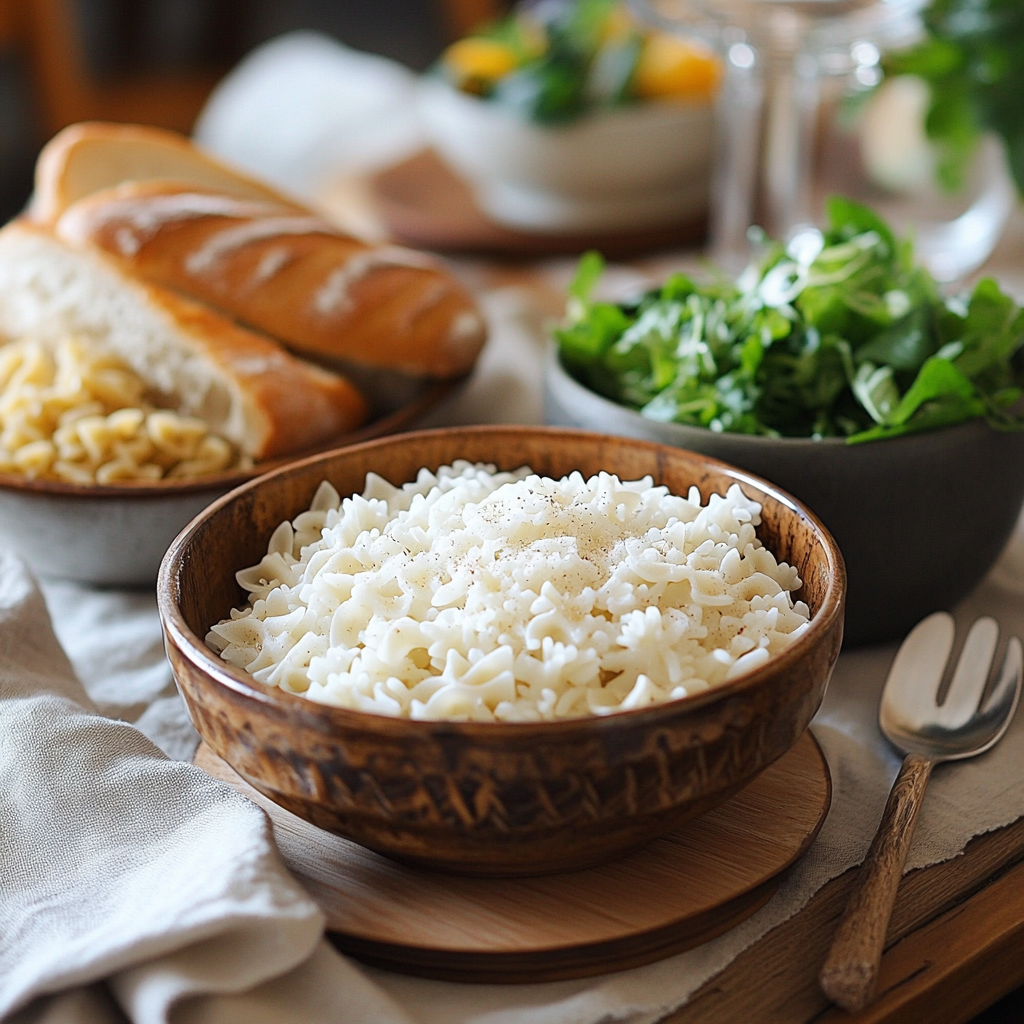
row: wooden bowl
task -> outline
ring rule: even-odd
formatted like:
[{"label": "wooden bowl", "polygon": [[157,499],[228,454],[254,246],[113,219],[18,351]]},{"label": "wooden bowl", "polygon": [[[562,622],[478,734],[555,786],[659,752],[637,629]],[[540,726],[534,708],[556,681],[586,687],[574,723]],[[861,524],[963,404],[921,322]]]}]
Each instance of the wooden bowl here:
[{"label": "wooden bowl", "polygon": [[[175,540],[160,569],[158,599],[169,658],[194,724],[206,742],[247,781],[282,806],[315,824],[389,856],[459,873],[490,875],[527,875],[575,869],[605,861],[644,844],[724,801],[797,742],[818,707],[841,647],[845,585],[844,561],[831,538],[814,516],[770,484],[707,457],[665,446],[583,432],[531,427],[480,427],[418,432],[354,446],[293,464],[242,486],[207,509]],[[696,484],[705,499],[735,483],[763,506],[760,538],[779,558],[796,566],[804,583],[799,595],[813,612],[809,630],[761,668],[706,692],[654,707],[611,715],[540,723],[468,723],[406,720],[326,706],[260,683],[217,657],[202,641],[210,627],[247,599],[233,577],[237,569],[258,563],[277,524],[307,509],[320,482],[327,478],[343,496],[362,491],[369,470],[397,484],[460,458],[493,463],[506,471],[527,464],[541,474],[558,477],[577,469],[588,476],[605,469],[629,480],[649,474],[678,494]]]},{"label": "wooden bowl", "polygon": [[172,540],[188,522],[211,502],[247,480],[309,454],[407,429],[464,383],[462,378],[452,381],[425,382],[418,393],[397,408],[379,416],[352,434],[328,439],[301,453],[264,462],[249,470],[234,470],[200,477],[107,485],[28,479],[19,475],[0,473],[0,538],[42,575],[93,584],[117,586],[153,586],[161,560]]}]

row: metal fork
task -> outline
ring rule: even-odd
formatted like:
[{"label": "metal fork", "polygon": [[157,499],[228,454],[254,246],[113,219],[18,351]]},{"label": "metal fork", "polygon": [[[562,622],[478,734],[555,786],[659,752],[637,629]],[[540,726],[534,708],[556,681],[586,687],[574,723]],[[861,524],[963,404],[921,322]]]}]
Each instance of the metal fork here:
[{"label": "metal fork", "polygon": [[883,734],[906,756],[886,803],[886,808],[819,977],[822,990],[834,1002],[851,1012],[861,1009],[873,996],[890,915],[931,770],[939,762],[971,757],[991,748],[1008,728],[1020,697],[1024,656],[1020,639],[1011,636],[989,698],[981,705],[999,640],[999,625],[988,616],[976,620],[968,634],[943,703],[937,701],[956,633],[952,616],[939,611],[920,622],[904,640],[891,667],[881,701],[879,720]]}]

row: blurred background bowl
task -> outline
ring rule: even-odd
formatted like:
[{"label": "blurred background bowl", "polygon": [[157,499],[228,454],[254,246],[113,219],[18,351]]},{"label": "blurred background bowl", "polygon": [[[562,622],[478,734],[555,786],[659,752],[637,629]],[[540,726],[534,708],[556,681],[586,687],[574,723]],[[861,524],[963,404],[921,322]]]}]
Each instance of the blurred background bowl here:
[{"label": "blurred background bowl", "polygon": [[43,576],[99,585],[122,586],[151,585],[164,552],[184,524],[245,477],[241,474],[219,474],[210,478],[131,486],[81,485],[55,481],[35,481],[7,475],[0,477],[0,540]]},{"label": "blurred background bowl", "polygon": [[[511,875],[571,870],[610,859],[661,835],[725,800],[797,742],[818,707],[841,647],[845,575],[839,551],[815,518],[771,485],[703,456],[635,440],[535,427],[477,427],[426,431],[354,446],[285,467],[239,488],[210,507],[178,537],[162,564],[157,597],[171,665],[195,726],[214,752],[266,796],[313,823],[387,855],[461,873]],[[589,476],[603,469],[630,480],[649,474],[678,494],[696,484],[705,500],[736,482],[763,507],[759,537],[778,557],[796,566],[804,583],[798,595],[812,611],[810,629],[761,668],[699,695],[636,711],[542,723],[466,723],[393,718],[324,705],[261,683],[218,658],[202,641],[211,626],[247,601],[234,572],[259,561],[277,524],[307,509],[321,480],[329,480],[342,496],[362,491],[368,470],[398,484],[457,459],[490,462],[505,470],[528,464],[537,472],[558,477],[576,469]]]},{"label": "blurred background bowl", "polygon": [[1024,502],[1024,433],[997,432],[980,420],[915,435],[851,446],[842,439],[771,438],[713,431],[697,427],[653,421],[582,386],[565,371],[552,348],[545,369],[545,419],[550,424],[610,432],[686,448],[730,462],[775,483],[800,499],[824,522],[843,552],[849,576],[845,639],[851,645],[888,641],[902,637],[924,614],[954,605],[982,580],[1007,543]]},{"label": "blurred background bowl", "polygon": [[439,79],[426,78],[421,85],[420,106],[428,139],[445,160],[472,184],[482,209],[501,224],[541,231],[633,229],[701,216],[707,207],[714,117],[712,103],[677,100],[649,100],[618,108],[597,110],[565,125],[549,126],[532,123],[510,108],[463,93]]}]

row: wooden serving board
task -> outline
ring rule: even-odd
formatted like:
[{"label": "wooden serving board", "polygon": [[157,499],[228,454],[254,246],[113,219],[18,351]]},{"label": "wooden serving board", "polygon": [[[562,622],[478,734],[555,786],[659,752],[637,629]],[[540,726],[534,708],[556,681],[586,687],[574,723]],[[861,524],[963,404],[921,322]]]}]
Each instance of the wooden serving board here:
[{"label": "wooden serving board", "polygon": [[823,822],[830,803],[831,785],[825,759],[809,732],[791,750],[727,803],[629,856],[585,871],[531,878],[493,879],[452,876],[399,864],[316,827],[284,810],[254,790],[203,744],[194,762],[213,776],[228,782],[268,812],[283,858],[324,911],[337,948],[375,966],[447,980],[483,982],[532,982],[584,976],[637,966],[698,945],[736,925],[772,897],[784,872],[806,851]]},{"label": "wooden serving board", "polygon": [[512,228],[495,222],[480,210],[469,185],[446,165],[432,150],[425,150],[398,164],[377,173],[369,179],[370,197],[378,218],[394,240],[417,248],[517,258],[577,254],[595,248],[612,258],[621,258],[660,249],[702,245],[707,234],[704,216],[637,229],[581,232],[571,231],[534,231]]}]

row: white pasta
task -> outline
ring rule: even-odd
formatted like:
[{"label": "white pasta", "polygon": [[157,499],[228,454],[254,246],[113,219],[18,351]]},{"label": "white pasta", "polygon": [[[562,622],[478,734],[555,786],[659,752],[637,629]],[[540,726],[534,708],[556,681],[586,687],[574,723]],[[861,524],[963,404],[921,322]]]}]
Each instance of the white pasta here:
[{"label": "white pasta", "polygon": [[111,483],[204,475],[241,464],[236,452],[226,440],[212,433],[204,421],[152,406],[145,399],[145,383],[115,357],[101,353],[83,341],[70,336],[50,347],[30,338],[0,346],[0,472],[19,473],[31,478],[63,480],[78,483]]},{"label": "white pasta", "polygon": [[324,703],[381,714],[427,719],[534,721],[629,710],[697,693],[760,665],[808,628],[809,609],[790,595],[802,585],[794,568],[778,561],[755,537],[761,509],[736,486],[703,505],[695,487],[685,499],[653,485],[650,477],[626,483],[605,472],[585,481],[578,472],[558,481],[533,475],[525,468],[512,473],[459,461],[398,488],[369,473],[364,493],[342,501],[328,482],[321,484],[310,510],[276,528],[263,561],[236,574],[250,604],[211,628],[206,641],[223,659],[264,682]]}]

